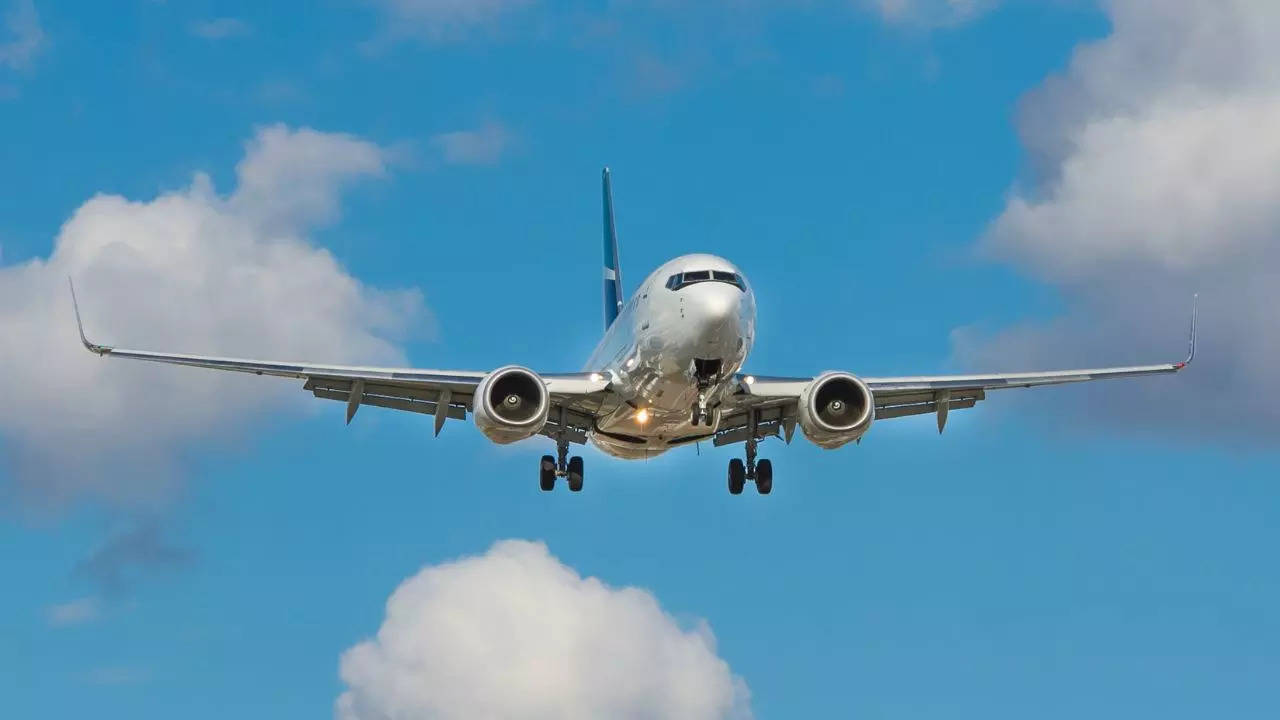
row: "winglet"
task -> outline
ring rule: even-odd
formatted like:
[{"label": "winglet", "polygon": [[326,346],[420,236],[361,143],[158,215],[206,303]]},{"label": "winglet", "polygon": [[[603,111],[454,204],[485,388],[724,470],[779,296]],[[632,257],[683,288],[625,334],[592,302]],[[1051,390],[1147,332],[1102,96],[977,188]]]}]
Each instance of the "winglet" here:
[{"label": "winglet", "polygon": [[1184,361],[1175,365],[1176,370],[1180,370],[1191,364],[1194,359],[1196,347],[1196,330],[1198,310],[1198,293],[1193,295],[1193,308],[1190,327],[1188,355]]},{"label": "winglet", "polygon": [[74,289],[74,285],[69,275],[68,282],[71,294],[77,324],[81,341],[87,350],[100,356],[110,353],[112,348],[106,346],[94,344],[88,340],[85,334]]}]

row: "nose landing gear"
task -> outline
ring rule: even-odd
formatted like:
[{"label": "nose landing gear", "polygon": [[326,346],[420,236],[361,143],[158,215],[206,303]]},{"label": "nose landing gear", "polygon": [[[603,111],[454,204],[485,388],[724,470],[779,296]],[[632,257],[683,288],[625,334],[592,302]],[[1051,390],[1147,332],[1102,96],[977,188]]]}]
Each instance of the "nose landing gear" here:
[{"label": "nose landing gear", "polygon": [[691,425],[695,427],[701,425],[705,425],[710,426],[707,404],[706,391],[700,387],[697,401],[693,407],[691,417]]},{"label": "nose landing gear", "polygon": [[698,399],[692,409],[691,426],[710,425],[707,404],[707,394],[713,386],[720,378],[722,366],[722,359],[705,359],[695,358],[693,362],[693,375],[696,382],[698,393]]}]

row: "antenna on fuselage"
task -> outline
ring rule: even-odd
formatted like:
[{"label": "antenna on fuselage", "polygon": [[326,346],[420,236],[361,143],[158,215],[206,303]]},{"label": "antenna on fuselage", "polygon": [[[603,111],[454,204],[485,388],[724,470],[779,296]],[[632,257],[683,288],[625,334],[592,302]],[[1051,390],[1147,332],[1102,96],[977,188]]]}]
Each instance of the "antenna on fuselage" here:
[{"label": "antenna on fuselage", "polygon": [[602,172],[603,232],[603,253],[604,257],[603,280],[604,325],[606,330],[610,327],[623,308],[623,293],[611,187],[610,170],[606,166]]}]

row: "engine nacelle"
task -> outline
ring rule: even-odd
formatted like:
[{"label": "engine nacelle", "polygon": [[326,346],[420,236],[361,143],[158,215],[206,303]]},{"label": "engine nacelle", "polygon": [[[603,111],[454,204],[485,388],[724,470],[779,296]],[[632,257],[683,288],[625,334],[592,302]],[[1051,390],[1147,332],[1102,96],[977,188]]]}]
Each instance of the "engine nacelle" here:
[{"label": "engine nacelle", "polygon": [[499,444],[507,444],[530,437],[540,432],[547,420],[550,407],[550,397],[543,379],[531,370],[517,366],[507,366],[493,371],[483,379],[477,388],[473,400],[473,416],[475,424],[492,441]]},{"label": "engine nacelle", "polygon": [[874,397],[869,387],[861,380],[852,374],[841,372],[829,372],[821,375],[809,383],[801,393],[798,405],[800,426],[806,437],[815,444],[826,449],[834,449],[860,438],[870,427],[874,419]]}]

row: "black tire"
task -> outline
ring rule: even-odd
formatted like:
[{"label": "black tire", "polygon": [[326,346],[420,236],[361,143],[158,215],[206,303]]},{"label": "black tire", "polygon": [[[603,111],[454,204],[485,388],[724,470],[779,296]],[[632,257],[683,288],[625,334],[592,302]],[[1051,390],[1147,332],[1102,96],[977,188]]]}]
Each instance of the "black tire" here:
[{"label": "black tire", "polygon": [[579,492],[582,490],[584,481],[584,465],[582,457],[578,456],[574,456],[569,459],[567,480],[570,491],[575,492]]},{"label": "black tire", "polygon": [[555,470],[556,462],[554,457],[549,455],[544,455],[540,461],[539,472],[539,479],[540,489],[545,492],[553,491],[555,485],[556,475]]},{"label": "black tire", "polygon": [[756,472],[756,487],[759,494],[763,495],[767,495],[772,491],[773,471],[771,461],[767,459],[758,460]]},{"label": "black tire", "polygon": [[740,458],[734,458],[729,461],[728,470],[728,489],[731,494],[737,495],[742,493],[745,485],[745,464]]}]

